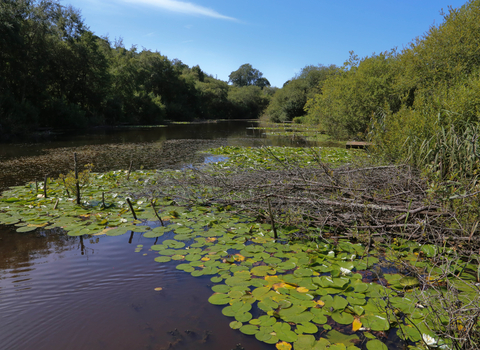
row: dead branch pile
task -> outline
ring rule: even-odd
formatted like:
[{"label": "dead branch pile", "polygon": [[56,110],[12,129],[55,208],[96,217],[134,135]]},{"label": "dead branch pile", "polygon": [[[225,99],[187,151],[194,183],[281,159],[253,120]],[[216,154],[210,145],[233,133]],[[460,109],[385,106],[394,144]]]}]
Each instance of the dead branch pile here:
[{"label": "dead branch pile", "polygon": [[[271,202],[275,222],[279,225],[298,228],[297,236],[304,234],[312,227],[318,228],[318,235],[325,238],[340,237],[357,237],[365,233],[369,237],[389,235],[398,235],[413,240],[443,245],[448,239],[450,244],[464,244],[470,240],[472,249],[479,241],[477,237],[463,233],[469,231],[456,220],[453,212],[449,212],[440,202],[428,194],[426,184],[414,169],[406,165],[375,166],[366,164],[354,166],[345,166],[335,169],[319,161],[317,167],[303,168],[283,163],[280,170],[252,170],[230,169],[213,174],[197,169],[192,169],[194,176],[190,173],[174,179],[161,179],[151,194],[157,196],[169,196],[186,199],[190,201],[231,206],[237,211],[262,218],[266,221],[270,221],[267,199]],[[214,189],[205,196],[194,189],[200,187]]]}]

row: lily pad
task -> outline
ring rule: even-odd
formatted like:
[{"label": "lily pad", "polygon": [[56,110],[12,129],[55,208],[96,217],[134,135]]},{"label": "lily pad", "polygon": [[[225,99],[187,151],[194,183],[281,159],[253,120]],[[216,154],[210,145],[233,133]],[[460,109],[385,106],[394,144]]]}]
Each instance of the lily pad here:
[{"label": "lily pad", "polygon": [[220,293],[216,293],[212,295],[208,300],[211,304],[218,305],[224,305],[229,303],[231,299],[227,294]]},{"label": "lily pad", "polygon": [[233,322],[229,322],[231,323],[229,324],[232,329],[239,329],[241,328],[243,324],[241,322],[235,321],[231,321]]},{"label": "lily pad", "polygon": [[245,334],[249,335],[253,335],[257,333],[259,331],[259,327],[256,327],[258,326],[247,324],[249,325],[245,325],[240,328],[240,331]]},{"label": "lily pad", "polygon": [[384,343],[379,340],[375,339],[376,340],[369,340],[366,345],[367,350],[388,350],[388,348]]},{"label": "lily pad", "polygon": [[349,313],[336,311],[337,312],[333,312],[331,316],[334,321],[340,324],[347,325],[353,323],[354,319],[354,317],[350,314]]}]

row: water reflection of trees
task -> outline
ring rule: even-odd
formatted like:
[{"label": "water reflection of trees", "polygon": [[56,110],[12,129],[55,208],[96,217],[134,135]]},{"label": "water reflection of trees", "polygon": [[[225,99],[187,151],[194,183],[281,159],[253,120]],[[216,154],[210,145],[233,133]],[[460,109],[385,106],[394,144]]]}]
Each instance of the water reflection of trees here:
[{"label": "water reflection of trees", "polygon": [[[33,260],[47,256],[51,254],[61,254],[67,251],[76,250],[80,250],[84,254],[88,252],[83,243],[83,238],[68,236],[63,230],[59,229],[37,231],[29,233],[16,233],[14,227],[4,226],[0,225],[0,270],[10,270],[14,273],[16,269],[24,269],[34,264]],[[89,243],[99,243],[93,240]]]},{"label": "water reflection of trees", "polygon": [[93,164],[93,171],[98,172],[121,169],[127,169],[132,159],[134,163],[134,169],[155,169],[178,168],[185,164],[204,161],[202,157],[195,152],[225,145],[227,140],[173,140],[163,142],[151,143],[119,144],[97,145],[51,149],[45,154],[28,157],[21,157],[0,162],[0,181],[4,186],[0,185],[0,192],[9,186],[20,185],[26,182],[41,179],[47,174],[51,177],[56,177],[60,174],[73,170],[73,152],[76,152],[80,165]]}]

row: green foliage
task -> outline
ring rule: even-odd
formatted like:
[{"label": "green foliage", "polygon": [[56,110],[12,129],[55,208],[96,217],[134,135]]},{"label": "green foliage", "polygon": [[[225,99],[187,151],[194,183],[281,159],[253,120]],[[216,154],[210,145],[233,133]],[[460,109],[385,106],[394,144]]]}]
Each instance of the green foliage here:
[{"label": "green foliage", "polygon": [[[61,174],[59,176],[59,180],[64,184],[65,190],[68,195],[75,196],[77,191],[76,186],[77,182],[74,171],[70,171],[67,175]],[[84,188],[88,186],[92,182],[91,171],[93,167],[93,164],[86,164],[84,171],[78,173],[78,183],[80,188]]]},{"label": "green foliage", "polygon": [[399,105],[398,99],[393,95],[393,84],[397,57],[396,52],[392,51],[359,59],[352,51],[350,59],[336,75],[331,75],[323,82],[322,91],[309,100],[305,107],[307,113],[307,120],[320,124],[328,134],[340,138],[352,137],[362,139],[365,135],[372,117],[384,106],[391,110],[398,109]]},{"label": "green foliage", "polygon": [[[331,74],[317,84],[317,91],[308,98],[305,108],[307,115],[303,115],[300,109],[303,99],[301,85],[292,80],[276,93],[265,114],[273,120],[281,121],[299,117],[296,121],[317,124],[330,135],[337,138],[370,139],[374,142],[377,151],[391,161],[407,160],[419,167],[442,175],[438,178],[466,179],[476,175],[478,158],[472,150],[480,117],[480,46],[480,0],[471,0],[458,9],[450,8],[444,16],[444,22],[437,26],[433,26],[422,36],[417,38],[407,47],[399,52],[395,50],[369,56],[361,59],[353,53],[337,74]],[[308,76],[308,70],[299,76]]]},{"label": "green foliage", "polygon": [[476,175],[479,160],[472,151],[480,117],[480,97],[478,93],[480,86],[480,49],[476,43],[480,40],[480,1],[473,0],[458,9],[451,9],[444,16],[444,22],[437,27],[432,27],[423,37],[419,38],[403,51],[398,60],[399,71],[394,88],[402,103],[400,110],[386,110],[384,114],[374,120],[371,136],[380,151],[392,159],[407,159],[417,166],[438,175],[440,181],[445,178],[464,179]]},{"label": "green foliage", "polygon": [[262,91],[260,87],[253,85],[238,87],[230,87],[228,94],[228,100],[233,108],[230,108],[229,118],[234,119],[252,119],[257,117],[261,114],[268,104],[269,100],[268,96],[262,93]]},{"label": "green foliage", "polygon": [[231,104],[228,99],[229,87],[227,83],[210,77],[205,77],[203,81],[196,82],[196,87],[198,94],[198,105],[200,117],[204,119],[220,119],[225,118],[228,116],[231,109]]},{"label": "green foliage", "polygon": [[237,70],[232,72],[229,76],[229,80],[234,86],[239,87],[243,87],[253,85],[257,86],[262,88],[270,86],[269,82],[258,69],[254,69],[251,64],[244,64]]},{"label": "green foliage", "polygon": [[321,90],[321,86],[324,80],[330,75],[335,73],[336,69],[335,65],[327,66],[318,65],[320,66],[307,66],[302,69],[301,73],[291,80],[287,81],[284,85],[282,89],[277,90],[273,96],[271,101],[264,113],[264,117],[270,121],[275,122],[279,122],[290,121],[297,117],[305,115],[304,107],[308,99]]},{"label": "green foliage", "polygon": [[[112,44],[108,39],[95,36],[85,25],[77,9],[63,6],[56,0],[24,0],[18,1],[4,0],[0,4],[0,134],[22,133],[41,127],[83,127],[102,124],[116,125],[121,124],[158,124],[166,120],[183,120],[225,118],[256,118],[263,110],[268,100],[268,94],[260,94],[256,89],[236,90],[229,96],[230,87],[225,83],[206,75],[198,65],[191,68],[177,59],[171,60],[157,52],[153,52],[145,49],[139,52],[135,46],[130,49],[124,47],[121,39]],[[251,69],[247,84],[259,89],[266,88],[270,85],[258,70]]]}]

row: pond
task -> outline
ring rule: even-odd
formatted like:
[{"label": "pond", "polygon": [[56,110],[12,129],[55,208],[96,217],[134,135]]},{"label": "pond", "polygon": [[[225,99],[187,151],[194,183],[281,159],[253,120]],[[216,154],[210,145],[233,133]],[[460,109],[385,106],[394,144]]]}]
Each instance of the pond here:
[{"label": "pond", "polygon": [[[221,312],[222,307],[208,303],[212,284],[208,276],[195,278],[175,269],[176,263],[157,264],[149,247],[154,244],[156,238],[146,238],[140,233],[115,237],[108,236],[72,237],[59,230],[38,230],[27,233],[19,233],[11,226],[0,226],[0,342],[2,349],[70,349],[244,349],[275,349],[274,345],[266,344],[230,328]],[[55,177],[72,169],[72,154],[76,151],[82,164],[91,163],[95,172],[117,169],[126,169],[132,164],[135,169],[168,168],[180,168],[191,163],[210,161],[206,156],[195,155],[196,151],[222,145],[256,146],[261,145],[306,145],[305,140],[280,137],[267,137],[253,127],[257,123],[244,121],[170,125],[166,127],[100,129],[88,134],[74,133],[54,135],[42,141],[17,144],[0,144],[0,190],[29,181],[43,181],[44,176]]]}]

